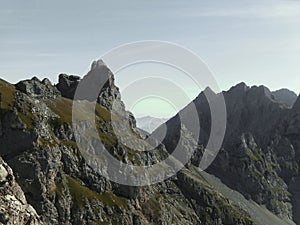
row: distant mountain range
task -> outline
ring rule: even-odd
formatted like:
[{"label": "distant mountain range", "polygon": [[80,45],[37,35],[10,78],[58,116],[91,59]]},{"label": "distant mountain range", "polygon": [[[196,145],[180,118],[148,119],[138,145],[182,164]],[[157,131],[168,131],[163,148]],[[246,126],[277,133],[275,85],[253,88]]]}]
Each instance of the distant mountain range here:
[{"label": "distant mountain range", "polygon": [[166,122],[169,119],[161,118],[157,118],[149,116],[145,116],[145,117],[136,118],[137,126],[139,128],[149,133],[151,133],[162,124]]}]

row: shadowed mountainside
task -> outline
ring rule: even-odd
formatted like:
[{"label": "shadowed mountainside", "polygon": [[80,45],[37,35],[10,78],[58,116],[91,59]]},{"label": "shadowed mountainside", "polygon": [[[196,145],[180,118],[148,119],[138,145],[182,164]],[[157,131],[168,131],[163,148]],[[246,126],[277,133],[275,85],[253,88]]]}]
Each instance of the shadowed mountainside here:
[{"label": "shadowed mountainside", "polygon": [[[300,96],[292,108],[278,100],[269,89],[263,86],[258,86],[248,87],[245,83],[241,83],[227,91],[223,92],[227,110],[227,127],[224,141],[221,150],[212,164],[207,170],[207,172],[218,177],[229,187],[243,194],[246,199],[252,200],[260,205],[264,205],[271,211],[282,218],[290,218],[300,224],[299,211],[299,188],[296,187],[299,181],[299,157],[300,149],[299,141],[300,133],[299,116]],[[210,134],[211,118],[211,113],[209,107],[209,103],[203,91],[194,101],[180,112],[180,114],[189,117],[192,105],[196,106],[201,125],[201,132],[198,141],[199,148],[192,161],[195,166],[199,165],[201,159]],[[170,153],[174,150],[174,140],[178,139],[178,126],[180,119],[178,115],[165,123],[169,131],[163,142]],[[194,129],[193,124],[191,120],[190,123],[185,124],[189,131]],[[159,133],[163,126],[160,126],[154,133]],[[218,99],[219,94],[214,94]]]}]

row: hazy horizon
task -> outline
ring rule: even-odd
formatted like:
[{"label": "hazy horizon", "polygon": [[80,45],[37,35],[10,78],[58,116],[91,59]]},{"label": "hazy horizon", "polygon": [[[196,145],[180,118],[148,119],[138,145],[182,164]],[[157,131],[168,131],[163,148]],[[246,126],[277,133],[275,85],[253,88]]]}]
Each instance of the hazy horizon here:
[{"label": "hazy horizon", "polygon": [[144,40],[162,40],[177,43],[195,52],[207,63],[214,73],[221,89],[226,89],[231,85],[243,81],[250,85],[257,84],[263,84],[273,89],[288,88],[299,93],[300,87],[300,66],[297,59],[300,59],[300,47],[299,43],[300,33],[300,2],[291,0],[245,1],[241,2],[233,1],[193,1],[189,3],[184,3],[180,1],[164,2],[154,1],[150,2],[136,1],[124,2],[120,1],[108,2],[102,2],[91,0],[80,2],[68,1],[60,1],[42,2],[34,0],[23,1],[16,0],[7,2],[3,1],[0,11],[0,61],[0,76],[11,82],[33,76],[46,77],[55,82],[59,73],[76,74],[84,75],[93,60],[101,58],[104,53],[117,46],[129,42]]},{"label": "hazy horizon", "polygon": [[[12,83],[35,76],[41,79],[47,77],[53,82],[57,83],[58,74],[63,73],[83,76],[88,72],[91,62],[100,58],[109,50],[125,43],[146,40],[159,40],[173,42],[185,47],[200,56],[213,72],[220,89],[227,90],[238,83],[243,82],[250,86],[257,85],[263,85],[273,90],[284,88],[294,91],[298,95],[300,91],[300,65],[298,61],[300,57],[300,2],[293,0],[267,0],[263,2],[256,0],[248,0],[241,2],[231,0],[227,1],[199,1],[193,0],[188,3],[180,1],[165,2],[155,1],[147,2],[134,0],[129,2],[117,1],[112,2],[89,0],[82,2],[66,0],[62,1],[55,0],[50,2],[13,0],[8,2],[3,2],[0,11],[0,77]],[[125,89],[129,79],[138,79],[143,72],[144,76],[161,76],[174,80],[174,70],[153,66],[127,68],[116,75],[116,82],[121,90]],[[181,83],[190,99],[194,98],[201,90],[187,82]],[[207,86],[203,84],[202,89]]]}]

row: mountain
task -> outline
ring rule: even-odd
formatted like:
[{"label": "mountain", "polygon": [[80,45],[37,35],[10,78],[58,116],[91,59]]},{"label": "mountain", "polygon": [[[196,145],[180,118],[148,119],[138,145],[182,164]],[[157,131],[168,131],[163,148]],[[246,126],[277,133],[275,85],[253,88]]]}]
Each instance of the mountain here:
[{"label": "mountain", "polygon": [[[202,149],[200,145],[192,161],[187,163],[184,168],[174,175],[167,177],[171,171],[165,170],[158,171],[152,179],[158,179],[162,176],[168,178],[149,186],[144,173],[139,173],[139,179],[147,181],[144,185],[127,186],[126,181],[134,182],[133,176],[129,176],[124,168],[126,163],[130,172],[136,166],[150,168],[167,157],[178,137],[157,145],[159,136],[152,135],[148,142],[138,131],[134,116],[126,111],[118,89],[115,85],[113,74],[100,59],[93,63],[89,72],[83,77],[63,74],[59,75],[59,83],[54,85],[47,79],[40,80],[36,78],[22,81],[14,85],[0,79],[0,156],[4,159],[0,161],[0,224],[55,224],[89,225],[98,224],[192,224],[216,225],[227,224],[293,224],[290,206],[298,204],[296,199],[291,197],[288,193],[297,194],[297,170],[294,170],[294,154],[283,152],[281,158],[287,160],[286,165],[279,157],[274,158],[267,152],[262,156],[249,136],[243,135],[241,148],[233,148],[243,152],[244,164],[228,159],[233,164],[223,165],[224,169],[237,168],[239,178],[250,176],[248,184],[256,183],[257,189],[252,193],[254,186],[245,187],[243,180],[241,184],[229,182],[221,176],[223,170],[216,174],[213,168],[209,174],[200,170],[197,165]],[[257,134],[255,138],[266,132],[273,133],[274,124],[290,110],[280,106],[268,97],[258,100],[268,91],[261,87],[249,92],[247,87],[240,86],[235,91],[234,98],[237,103],[244,99],[244,103],[232,104],[237,112],[247,110],[248,114],[239,113],[240,119],[250,117],[246,124],[235,123],[233,118],[230,119],[232,126],[229,137],[239,143],[234,134],[235,128],[241,133],[247,130]],[[177,135],[183,137],[178,142],[182,157],[193,151],[195,142],[193,135],[188,129],[195,123],[184,125],[172,122],[177,120],[173,118],[166,123],[173,128],[167,131],[168,136]],[[209,121],[206,117],[209,111],[205,104],[205,98],[200,95],[197,101],[203,117],[203,140],[207,139]],[[294,122],[288,119],[285,127],[287,137],[294,137],[295,147],[297,142],[297,116],[295,111],[291,117],[295,118]],[[293,147],[282,137],[279,141],[284,146],[283,150],[288,152]],[[271,110],[274,114],[269,126],[265,125],[269,115],[266,110]],[[294,182],[293,190],[286,190],[287,181]],[[268,207],[273,213],[260,204],[267,202],[273,207]],[[180,164],[177,158],[171,158],[169,163]],[[266,202],[249,201],[256,196]],[[263,127],[251,123],[252,119],[254,123],[265,122]],[[107,161],[106,154],[118,162]],[[124,183],[114,182],[118,177],[123,179]],[[216,159],[215,169],[219,166],[220,159]],[[87,90],[79,94],[75,88]],[[153,147],[153,151],[140,151],[148,148]],[[258,102],[253,102],[252,95],[257,98]],[[255,121],[255,113],[261,113]],[[266,166],[264,159],[271,160]],[[96,146],[101,141],[104,145]],[[90,97],[90,93],[97,94]],[[265,142],[261,137],[260,142]]]},{"label": "mountain", "polygon": [[[300,224],[300,206],[299,202],[300,196],[300,180],[299,167],[300,159],[299,155],[300,151],[299,134],[300,136],[299,97],[293,108],[275,99],[273,93],[267,88],[263,86],[258,86],[248,87],[245,83],[241,83],[222,93],[225,101],[227,113],[226,117],[227,121],[227,126],[225,136],[221,150],[206,172],[217,177],[226,185],[230,188],[239,192],[246,198],[266,207],[280,218],[292,219],[298,224]],[[196,107],[201,126],[201,130],[200,135],[194,135],[198,140],[198,149],[191,162],[198,167],[202,158],[211,132],[210,128],[212,123],[211,114],[209,104],[221,97],[220,94],[211,93],[211,96],[216,96],[209,101],[206,97],[208,92],[206,90],[199,95],[196,99],[173,118],[153,132],[159,134],[165,125],[168,131],[163,141],[169,152],[173,151],[175,146],[171,144],[178,139],[178,125],[180,121],[184,121],[188,131],[194,130],[193,124],[187,119],[180,119],[179,115],[187,118],[191,117],[191,109],[193,105]]]},{"label": "mountain", "polygon": [[291,107],[293,106],[297,99],[297,95],[293,92],[287,89],[282,89],[272,92],[273,96],[274,96],[275,100],[281,103],[287,105],[285,106]]},{"label": "mountain", "polygon": [[146,117],[136,118],[137,126],[139,128],[149,133],[151,133],[162,124],[166,122],[167,120],[168,119],[161,118],[157,118],[149,116],[144,116]]}]

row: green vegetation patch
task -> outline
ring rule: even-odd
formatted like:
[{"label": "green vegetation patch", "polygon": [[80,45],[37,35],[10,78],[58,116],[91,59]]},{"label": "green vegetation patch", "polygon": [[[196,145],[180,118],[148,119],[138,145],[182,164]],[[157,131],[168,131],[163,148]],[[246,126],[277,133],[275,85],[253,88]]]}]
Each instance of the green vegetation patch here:
[{"label": "green vegetation patch", "polygon": [[258,151],[248,151],[247,154],[250,159],[254,161],[264,161],[263,154],[264,153],[260,150],[256,150]]},{"label": "green vegetation patch", "polygon": [[14,95],[16,91],[15,86],[1,79],[0,80],[0,89],[1,97],[0,106],[1,110],[10,110],[12,105],[14,102]]},{"label": "green vegetation patch", "polygon": [[33,117],[34,117],[30,110],[30,106],[28,104],[24,103],[22,105],[23,110],[24,108],[24,113],[18,112],[18,115],[21,119],[26,125],[28,130],[32,130],[34,128],[33,123],[33,119],[34,121]]},{"label": "green vegetation patch", "polygon": [[[13,105],[15,101],[15,94],[17,91],[14,85],[11,84],[1,79],[0,80],[0,92],[1,96],[0,107],[0,117],[1,115],[3,116],[7,111],[12,110],[13,110]],[[28,103],[22,102],[22,107],[24,111],[23,113],[19,112],[18,111],[18,115],[21,119],[26,125],[29,130],[33,129],[33,123],[32,125],[33,120],[33,116],[30,110],[30,107]]]},{"label": "green vegetation patch", "polygon": [[[70,124],[72,124],[72,114],[73,100],[61,97],[60,97],[53,100],[48,100],[46,103],[50,109],[58,115],[60,116],[61,123],[66,122]],[[90,111],[94,105],[93,103],[85,101],[82,101],[80,105],[79,104],[80,108],[78,108],[78,114],[76,114],[80,117],[77,119],[86,120],[93,120],[96,118],[88,118],[87,116]],[[110,121],[112,117],[113,118],[115,119],[116,117],[103,107],[98,104],[96,104],[95,111],[95,115],[96,115],[105,121]]]},{"label": "green vegetation patch", "polygon": [[57,121],[58,122],[61,124],[62,124],[65,122],[72,124],[72,100],[64,98],[56,98],[58,99],[51,100],[47,100],[46,103],[51,110],[60,117]]},{"label": "green vegetation patch", "polygon": [[127,208],[127,199],[125,198],[119,197],[112,193],[113,192],[108,192],[101,194],[98,193],[93,191],[79,183],[78,181],[71,177],[67,175],[66,175],[68,183],[69,190],[72,196],[74,201],[78,206],[78,207],[83,208],[86,200],[97,200],[101,202],[105,205],[112,207],[113,206],[118,206],[121,208]]},{"label": "green vegetation patch", "polygon": [[156,195],[151,198],[142,205],[142,210],[145,215],[149,218],[153,220],[152,222],[156,222],[157,223],[162,222],[160,221],[162,210],[161,205],[159,201],[159,200],[161,197],[159,193],[156,194]]}]

